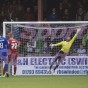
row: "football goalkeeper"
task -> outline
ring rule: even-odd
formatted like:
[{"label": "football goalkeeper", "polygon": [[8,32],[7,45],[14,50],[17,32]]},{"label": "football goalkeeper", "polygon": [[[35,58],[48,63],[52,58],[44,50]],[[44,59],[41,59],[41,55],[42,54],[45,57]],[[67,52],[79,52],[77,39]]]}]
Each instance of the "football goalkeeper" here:
[{"label": "football goalkeeper", "polygon": [[56,64],[56,65],[53,69],[54,73],[55,71],[63,60],[68,53],[70,49],[70,48],[72,45],[77,36],[81,29],[82,28],[77,28],[77,32],[76,33],[72,39],[69,37],[66,38],[66,41],[63,41],[59,43],[54,44],[50,44],[51,47],[58,46],[62,45],[60,46],[62,46],[61,50],[57,53],[53,61],[50,66],[49,71],[50,74],[51,72],[51,70],[55,62],[58,60],[58,64]]}]

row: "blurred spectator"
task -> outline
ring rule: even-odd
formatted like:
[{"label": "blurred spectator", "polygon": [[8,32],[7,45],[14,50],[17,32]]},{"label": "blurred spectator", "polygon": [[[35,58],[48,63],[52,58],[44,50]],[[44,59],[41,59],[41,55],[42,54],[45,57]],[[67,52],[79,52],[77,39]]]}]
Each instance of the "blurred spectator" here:
[{"label": "blurred spectator", "polygon": [[52,40],[51,36],[49,36],[45,38],[45,43],[46,41],[48,53],[51,52],[50,43],[51,45]]},{"label": "blurred spectator", "polygon": [[82,0],[78,0],[77,2],[76,0],[76,9],[81,8],[83,8],[83,1]]},{"label": "blurred spectator", "polygon": [[63,17],[63,13],[64,7],[62,2],[59,3],[58,14],[58,20],[60,20],[61,21]]},{"label": "blurred spectator", "polygon": [[1,23],[6,19],[8,19],[7,15],[3,10],[0,14],[0,23]]},{"label": "blurred spectator", "polygon": [[34,20],[37,21],[38,19],[38,6],[36,4],[34,7]]},{"label": "blurred spectator", "polygon": [[88,29],[85,29],[83,35],[82,41],[82,45],[86,47],[88,50]]},{"label": "blurred spectator", "polygon": [[77,55],[80,56],[86,56],[86,49],[82,46],[84,45],[80,45],[80,48],[77,49]]},{"label": "blurred spectator", "polygon": [[30,52],[28,53],[33,54],[35,52],[36,46],[36,41],[30,40],[28,40],[27,45],[27,52]]},{"label": "blurred spectator", "polygon": [[[12,3],[13,8],[16,9],[17,7],[17,6],[16,2],[17,4],[16,0],[13,0]],[[11,2],[7,2],[9,3]],[[20,1],[21,0],[19,0],[19,1]],[[10,4],[10,5],[11,5],[12,4]]]},{"label": "blurred spectator", "polygon": [[58,16],[57,12],[55,8],[53,8],[48,17],[48,21],[58,21]]},{"label": "blurred spectator", "polygon": [[79,21],[83,21],[84,19],[84,14],[85,12],[83,8],[81,7],[79,8],[78,9],[76,15],[76,20]]},{"label": "blurred spectator", "polygon": [[62,1],[63,3],[64,8],[69,8],[67,9],[71,8],[71,5],[70,0],[64,0]]},{"label": "blurred spectator", "polygon": [[88,10],[87,10],[84,16],[84,20],[87,21],[88,21]]},{"label": "blurred spectator", "polygon": [[24,15],[24,7],[21,1],[22,0],[18,0],[17,2],[16,11],[15,10],[16,14],[15,12],[16,15],[15,15],[19,20],[20,21],[24,21],[23,17]]},{"label": "blurred spectator", "polygon": [[14,21],[19,21],[19,18],[17,16]]},{"label": "blurred spectator", "polygon": [[7,14],[10,20],[15,16],[13,16],[14,14],[13,6],[11,4],[10,6],[7,13],[9,14]]},{"label": "blurred spectator", "polygon": [[43,44],[44,46],[42,38],[38,38],[36,44],[38,54],[42,54],[43,52]]},{"label": "blurred spectator", "polygon": [[34,17],[30,7],[27,7],[26,12],[24,14],[24,21],[33,21],[34,19]]},{"label": "blurred spectator", "polygon": [[71,18],[70,17],[69,9],[66,8],[64,11],[63,16],[63,21],[70,21]]},{"label": "blurred spectator", "polygon": [[48,47],[47,46],[47,42],[45,40],[43,48],[44,54],[49,54]]}]

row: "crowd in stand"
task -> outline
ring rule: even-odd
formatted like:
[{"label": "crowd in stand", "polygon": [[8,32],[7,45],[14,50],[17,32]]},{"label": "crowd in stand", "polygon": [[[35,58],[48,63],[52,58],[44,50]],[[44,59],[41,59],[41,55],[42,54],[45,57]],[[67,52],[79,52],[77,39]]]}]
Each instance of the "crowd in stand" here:
[{"label": "crowd in stand", "polygon": [[[46,0],[46,3],[42,3],[45,5],[42,5],[47,7],[43,7],[43,20],[50,21],[71,21],[69,20],[77,21],[75,20],[79,21],[88,20],[88,9],[87,4],[88,0]],[[39,20],[37,18],[38,7],[37,9],[38,5],[38,0],[1,0],[0,3],[0,23],[7,20],[11,20],[11,19],[15,21],[35,21]]]},{"label": "crowd in stand", "polygon": [[36,0],[3,0],[2,4],[0,1],[1,6],[0,4],[0,22],[4,20],[11,20],[11,19],[15,21],[30,21],[37,20],[35,17],[35,15],[37,11],[37,5],[35,1]]},{"label": "crowd in stand", "polygon": [[[45,7],[43,7],[43,20],[46,21],[87,21],[88,19],[88,8],[87,6],[88,0],[46,0],[46,4],[44,1],[43,6],[47,6]],[[0,32],[1,34],[3,30],[2,23],[4,21],[38,21],[38,3],[37,1],[39,0],[0,0]],[[47,43],[51,43],[50,42],[49,36],[44,43],[41,39],[40,41],[39,39],[38,46],[40,46],[44,48],[43,53],[48,53],[49,48],[47,48]],[[85,42],[88,40],[88,36],[85,32],[84,36],[85,34],[83,41],[83,43],[81,40],[81,44],[86,47],[86,46]],[[55,35],[59,35],[58,33]],[[58,41],[59,43],[60,38]],[[55,42],[57,40],[56,38]],[[42,52],[42,50],[39,51]],[[40,44],[41,41],[41,46]],[[43,45],[45,46],[42,46]],[[73,50],[72,51],[73,53]]]},{"label": "crowd in stand", "polygon": [[[88,0],[46,0],[46,3],[42,3],[45,5],[42,5],[47,7],[43,7],[43,20],[52,21],[68,21],[72,20],[75,21],[75,20],[79,21],[88,20],[88,9],[87,4]],[[0,3],[0,24],[3,21],[7,20],[11,20],[11,19],[15,21],[37,21],[37,15],[38,7],[37,9],[38,5],[38,0],[1,0]]]},{"label": "crowd in stand", "polygon": [[37,5],[36,0],[0,0],[0,34],[2,31],[2,22],[5,21],[37,21]]},{"label": "crowd in stand", "polygon": [[[55,21],[81,21],[88,20],[88,8],[87,3],[88,5],[88,0],[57,0],[52,1],[52,2],[49,0],[52,4],[53,2],[53,5],[49,4],[52,6],[48,9],[52,9],[47,11],[49,11],[47,17],[46,15],[47,20],[52,21],[52,20]],[[54,3],[55,1],[56,1],[55,6]]]}]

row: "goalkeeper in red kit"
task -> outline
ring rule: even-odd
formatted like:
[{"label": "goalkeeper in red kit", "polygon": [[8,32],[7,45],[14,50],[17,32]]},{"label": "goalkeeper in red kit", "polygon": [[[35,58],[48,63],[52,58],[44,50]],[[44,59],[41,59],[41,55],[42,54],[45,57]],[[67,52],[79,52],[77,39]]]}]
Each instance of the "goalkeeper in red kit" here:
[{"label": "goalkeeper in red kit", "polygon": [[9,45],[9,50],[8,61],[9,65],[13,66],[12,65],[14,66],[14,76],[16,76],[17,65],[17,61],[18,51],[19,42],[15,39],[13,34],[10,33],[9,36],[9,41],[8,39]]}]

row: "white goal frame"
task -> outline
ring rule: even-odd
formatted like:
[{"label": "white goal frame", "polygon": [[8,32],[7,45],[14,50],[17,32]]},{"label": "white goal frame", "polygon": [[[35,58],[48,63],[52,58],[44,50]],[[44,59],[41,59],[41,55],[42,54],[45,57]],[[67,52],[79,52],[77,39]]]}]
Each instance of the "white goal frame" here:
[{"label": "white goal frame", "polygon": [[19,22],[13,22],[9,21],[11,22],[3,22],[3,34],[4,38],[6,35],[6,31],[5,24],[66,24],[66,23],[70,24],[71,22],[71,24],[82,23],[88,23],[88,21],[49,21],[51,22],[47,21],[38,21],[34,22],[36,21],[32,22],[34,21],[30,22],[23,22],[25,21]]},{"label": "white goal frame", "polygon": [[[6,24],[17,24],[20,25],[20,24],[82,24],[83,23],[83,24],[87,24],[88,25],[88,21],[36,21],[36,22],[35,21],[34,22],[33,21],[32,22],[24,22],[22,21],[22,22],[3,22],[3,35],[5,37],[6,36]],[[18,59],[22,59],[22,57],[19,57]],[[29,58],[29,61],[31,57],[26,57]],[[81,56],[79,58],[82,57],[83,58],[84,56]],[[69,74],[65,74],[65,75],[69,75]],[[73,56],[74,58],[77,58]],[[37,58],[38,59],[39,56]],[[68,60],[67,58],[66,60]],[[21,71],[22,69],[20,69]],[[71,76],[72,74],[70,74]],[[78,26],[75,26],[78,27]],[[46,58],[47,58],[47,55]],[[86,58],[87,58],[87,55]],[[36,70],[36,69],[33,69]],[[22,74],[19,74],[22,75]],[[36,75],[36,74],[33,74]],[[58,74],[55,74],[58,75]],[[80,75],[80,74],[77,74]],[[82,26],[82,25],[81,25]],[[85,25],[84,25],[85,26]],[[80,26],[79,26],[80,27]],[[42,56],[43,57],[43,56]],[[51,58],[51,57],[50,58]],[[67,57],[68,58],[68,57]],[[4,65],[3,65],[4,66]],[[26,65],[25,66],[26,66]],[[29,66],[29,65],[28,65]],[[31,65],[30,65],[31,66]],[[19,67],[18,67],[19,68]],[[25,68],[26,68],[26,67]],[[29,69],[30,70],[30,69]],[[85,70],[85,69],[84,70]],[[32,75],[32,74],[31,74]],[[37,75],[38,75],[38,74]],[[40,74],[39,74],[40,75]],[[62,74],[63,75],[63,74]],[[81,74],[82,75],[82,74]],[[88,75],[88,74],[87,74]]]}]

